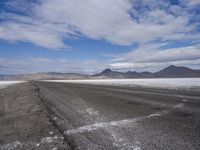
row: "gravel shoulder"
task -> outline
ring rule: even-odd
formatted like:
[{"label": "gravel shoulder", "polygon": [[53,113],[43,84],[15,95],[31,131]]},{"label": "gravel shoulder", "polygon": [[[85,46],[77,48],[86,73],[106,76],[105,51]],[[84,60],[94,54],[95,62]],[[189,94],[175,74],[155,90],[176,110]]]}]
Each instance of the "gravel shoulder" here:
[{"label": "gravel shoulder", "polygon": [[62,135],[59,131],[54,125],[52,121],[50,120],[48,112],[39,97],[37,89],[32,83],[26,82],[27,83],[22,83],[11,86],[0,90],[0,150],[22,149],[27,150],[35,149],[39,150],[60,149],[69,149],[69,146],[66,144]]}]

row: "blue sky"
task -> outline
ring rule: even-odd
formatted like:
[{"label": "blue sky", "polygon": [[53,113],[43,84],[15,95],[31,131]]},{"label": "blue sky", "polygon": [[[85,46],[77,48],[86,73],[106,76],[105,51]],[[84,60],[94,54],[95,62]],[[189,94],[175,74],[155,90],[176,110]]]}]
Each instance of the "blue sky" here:
[{"label": "blue sky", "polygon": [[155,71],[172,64],[182,66],[187,66],[196,69],[200,69],[200,0],[83,0],[9,0],[0,0],[0,74],[14,74],[55,71],[62,72],[72,72],[90,74],[99,72],[106,68],[122,71],[132,70],[141,71]]}]

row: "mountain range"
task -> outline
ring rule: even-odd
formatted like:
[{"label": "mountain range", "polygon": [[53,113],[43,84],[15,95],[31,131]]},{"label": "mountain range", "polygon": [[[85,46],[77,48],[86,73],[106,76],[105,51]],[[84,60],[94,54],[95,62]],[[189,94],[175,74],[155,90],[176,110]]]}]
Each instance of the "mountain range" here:
[{"label": "mountain range", "polygon": [[170,66],[167,67],[159,71],[154,73],[150,72],[139,72],[141,73],[134,71],[122,72],[114,71],[110,70],[112,69],[106,69],[99,74],[93,75],[96,77],[104,76],[106,79],[106,77],[109,78],[183,78],[196,77],[200,77],[200,70],[194,70],[186,67],[170,65]]},{"label": "mountain range", "polygon": [[106,69],[100,73],[98,74],[91,75],[87,75],[72,73],[60,73],[56,72],[38,73],[28,74],[10,75],[0,75],[0,80],[51,80],[55,79],[62,80],[66,79],[70,80],[75,79],[105,79],[109,78],[113,79],[138,78],[183,78],[196,77],[200,77],[200,70],[194,70],[186,67],[170,65],[170,66],[167,67],[157,72],[143,72],[129,71],[125,72],[113,71],[110,69]]}]

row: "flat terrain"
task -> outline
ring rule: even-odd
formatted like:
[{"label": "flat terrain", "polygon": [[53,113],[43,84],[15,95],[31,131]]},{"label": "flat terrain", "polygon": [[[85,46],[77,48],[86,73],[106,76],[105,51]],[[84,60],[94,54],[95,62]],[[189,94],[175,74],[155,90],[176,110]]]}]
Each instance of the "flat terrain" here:
[{"label": "flat terrain", "polygon": [[85,84],[96,85],[105,85],[120,86],[137,87],[139,86],[153,88],[157,87],[158,88],[173,89],[182,88],[193,89],[200,88],[200,78],[145,78],[141,79],[103,79],[77,80],[47,80],[45,81],[50,82],[69,83]]},{"label": "flat terrain", "polygon": [[[156,150],[200,150],[200,93],[196,91],[190,91],[170,90],[136,87],[128,87],[97,85],[90,85],[66,83],[34,82],[28,82],[11,86],[5,89],[1,89],[0,110],[0,149],[8,149],[9,143],[12,143],[17,149],[22,149],[24,145],[27,149],[30,145],[30,149],[57,149],[99,150]],[[46,139],[51,138],[50,142]]]},{"label": "flat terrain", "polygon": [[10,86],[10,87],[0,90],[0,150],[30,150],[35,149],[40,150],[59,149],[63,150],[65,149],[69,149],[68,144],[66,144],[62,135],[50,119],[47,110],[38,96],[38,92],[36,87],[32,84],[27,82],[28,83],[22,83]]}]

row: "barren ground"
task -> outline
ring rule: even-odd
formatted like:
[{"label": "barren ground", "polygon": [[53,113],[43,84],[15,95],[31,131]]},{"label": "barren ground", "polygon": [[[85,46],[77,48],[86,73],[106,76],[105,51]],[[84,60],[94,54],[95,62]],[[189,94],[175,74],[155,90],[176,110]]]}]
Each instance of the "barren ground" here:
[{"label": "barren ground", "polygon": [[33,82],[27,82],[14,85],[0,90],[0,149],[75,149],[84,150],[88,149],[93,150],[99,149],[104,150],[106,149],[111,150],[169,150],[173,149],[180,150],[200,150],[200,92],[157,89],[149,88],[136,87],[104,86],[63,83]]}]

